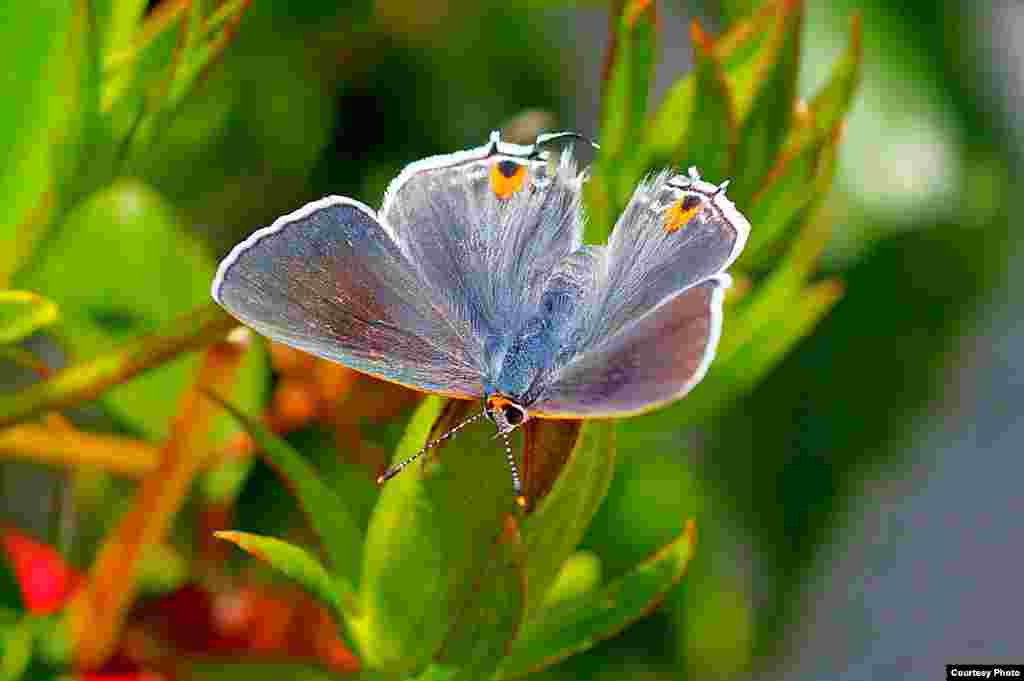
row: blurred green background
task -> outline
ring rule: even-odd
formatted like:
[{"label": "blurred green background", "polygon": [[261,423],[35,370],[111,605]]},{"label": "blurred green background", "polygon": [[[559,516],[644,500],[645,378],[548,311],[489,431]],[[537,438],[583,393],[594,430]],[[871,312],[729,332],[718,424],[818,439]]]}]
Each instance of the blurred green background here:
[{"label": "blurred green background", "polygon": [[[846,44],[850,16],[863,12],[864,76],[840,149],[839,171],[828,208],[836,226],[822,270],[845,281],[847,294],[811,337],[802,342],[756,391],[697,432],[648,427],[641,418],[622,440],[613,487],[584,541],[612,577],[679,533],[685,517],[696,516],[701,540],[687,576],[663,609],[592,651],[545,672],[548,678],[888,678],[939,673],[947,661],[1008,659],[1024,649],[1013,615],[1022,605],[1017,576],[997,566],[1021,565],[1021,477],[1022,331],[1012,292],[1021,243],[1011,216],[1021,205],[1015,182],[1020,150],[1021,39],[1024,17],[1016,2],[809,0],[800,91],[812,92]],[[121,151],[121,185],[78,208],[81,227],[46,236],[77,257],[31,264],[25,283],[63,278],[62,300],[103,309],[102,317],[79,321],[125,339],[205,300],[205,287],[181,288],[182,273],[207,268],[238,239],[309,200],[332,192],[377,204],[388,181],[411,160],[479,145],[491,130],[518,121],[597,134],[601,64],[607,45],[607,9],[594,2],[346,2],[255,0],[244,14],[227,51],[167,123],[148,131],[146,152]],[[713,30],[744,2],[659,2],[661,64],[654,85],[659,94],[692,65],[687,23],[695,16]],[[23,464],[2,465],[4,520],[56,541],[50,499],[62,484]],[[259,464],[241,489],[241,515],[273,534],[264,500],[283,494],[269,470]],[[136,261],[102,225],[107,215],[148,235]],[[184,254],[158,262],[165,284],[152,291],[136,289],[131,268],[152,268],[156,250]],[[187,226],[196,243],[163,242],[152,216]],[[148,317],[116,313],[118,297],[152,299]],[[104,341],[80,332],[75,351],[87,355]],[[102,253],[120,252],[126,265],[103,268]],[[228,673],[239,678],[259,673],[248,667]]]}]

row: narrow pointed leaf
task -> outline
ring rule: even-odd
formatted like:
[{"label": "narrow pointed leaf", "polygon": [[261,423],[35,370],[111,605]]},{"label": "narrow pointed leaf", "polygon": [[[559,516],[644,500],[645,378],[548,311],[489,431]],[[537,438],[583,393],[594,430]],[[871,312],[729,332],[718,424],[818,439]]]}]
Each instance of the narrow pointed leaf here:
[{"label": "narrow pointed leaf", "polygon": [[781,159],[769,175],[764,185],[753,198],[746,217],[758,228],[752,231],[742,258],[745,264],[763,262],[765,254],[787,230],[815,198],[814,181],[818,171],[819,158],[828,138],[806,138],[801,147],[792,151],[792,155]]},{"label": "narrow pointed leaf", "polygon": [[737,117],[741,121],[736,156],[737,177],[731,191],[732,197],[741,210],[749,208],[751,198],[773,165],[790,128],[795,104],[803,10],[803,0],[785,0],[781,5],[776,27],[771,39],[771,47],[755,81],[749,107],[744,106],[743,91],[737,91]]},{"label": "narrow pointed leaf", "polygon": [[519,677],[551,665],[571,655],[593,647],[598,641],[611,637],[633,622],[655,609],[669,590],[682,579],[694,550],[695,527],[692,520],[683,535],[626,574],[585,597],[557,603],[526,625],[498,670],[497,678],[504,679]]},{"label": "narrow pointed leaf", "polygon": [[862,42],[862,17],[857,13],[851,21],[849,44],[847,50],[834,66],[828,81],[813,97],[808,107],[813,126],[813,134],[817,136],[829,136],[847,115],[852,105],[854,96],[861,78],[863,53]]},{"label": "narrow pointed leaf", "polygon": [[354,585],[358,584],[363,536],[342,499],[330,488],[323,483],[311,465],[288,444],[270,432],[261,424],[247,417],[230,404],[222,402],[222,406],[248,431],[260,448],[269,464],[274,468],[287,484],[307,517],[311,527],[317,534],[327,555],[335,582],[345,590],[354,591]]},{"label": "narrow pointed leaf", "polygon": [[518,523],[512,515],[506,517],[506,528],[493,547],[490,560],[478,578],[479,588],[470,594],[470,599],[460,611],[458,618],[436,661],[432,666],[446,673],[445,679],[474,681],[491,677],[508,650],[522,622],[524,601],[524,578],[523,567],[526,558]]},{"label": "narrow pointed leaf", "polygon": [[25,262],[48,226],[55,201],[51,192],[55,174],[55,144],[64,134],[75,108],[62,98],[55,85],[65,83],[70,45],[75,28],[76,12],[80,12],[84,3],[72,3],[65,0],[52,0],[39,5],[32,3],[6,3],[0,33],[6,56],[3,77],[4,91],[19,95],[5,97],[0,104],[0,241],[4,246],[0,251],[0,287],[6,287],[10,278]]},{"label": "narrow pointed leaf", "polygon": [[618,159],[626,156],[646,115],[650,85],[653,73],[656,32],[655,23],[655,4],[650,0],[630,0],[624,6],[611,47],[608,75],[602,106],[601,145],[600,159]]},{"label": "narrow pointed leaf", "polygon": [[0,459],[18,458],[43,464],[67,466],[90,466],[110,473],[125,475],[138,478],[154,470],[159,462],[159,448],[149,443],[121,436],[83,431],[50,423],[44,424],[27,423],[0,430]]},{"label": "narrow pointed leaf", "polygon": [[594,162],[594,174],[587,186],[588,214],[586,241],[590,243],[603,243],[612,229],[614,222],[644,170],[631,161],[638,147],[635,143],[642,133],[646,120],[649,94],[655,63],[656,29],[655,5],[651,0],[628,0],[624,5],[612,38],[607,65],[607,79],[602,97],[601,148]]},{"label": "narrow pointed leaf", "polygon": [[[351,630],[370,668],[409,673],[420,671],[434,659],[450,635],[450,627],[474,591],[492,589],[499,575],[485,575],[494,543],[503,530],[505,517],[516,509],[509,470],[505,462],[504,445],[489,422],[478,420],[438,447],[385,483],[370,521],[365,548],[358,618],[353,618]],[[476,402],[449,401],[443,408],[441,399],[429,397],[414,415],[395,456],[396,463],[420,449],[429,436],[437,437],[481,410]],[[515,451],[521,448],[519,436],[511,440]]]},{"label": "narrow pointed leaf", "polygon": [[[527,598],[526,615],[528,620],[536,615],[562,565],[577,547],[608,489],[614,469],[614,454],[615,422],[607,420],[591,420],[584,423],[567,462],[549,494],[540,501],[535,511],[528,516],[524,524],[523,534],[528,558],[526,568]],[[569,427],[562,422],[551,421],[550,428]]]},{"label": "narrow pointed leaf", "polygon": [[247,553],[268,564],[305,588],[316,598],[330,607],[336,616],[340,625],[354,595],[350,592],[346,593],[344,582],[336,583],[317,559],[303,548],[279,539],[246,532],[232,531],[215,532],[216,537],[234,544]]},{"label": "narrow pointed leaf", "polygon": [[[756,15],[734,25],[715,40],[701,33],[701,40],[691,31],[695,52],[695,69],[671,86],[665,95],[647,130],[645,146],[651,149],[652,164],[656,164],[658,159],[670,159],[682,146],[695,110],[698,106],[698,90],[714,92],[721,87],[711,83],[699,88],[697,81],[702,62],[712,62],[717,66],[703,75],[717,81],[717,75],[723,76],[729,96],[729,115],[734,127],[737,119],[735,99],[738,91],[746,97],[751,90],[750,80],[765,49],[770,40],[766,37],[776,22],[778,0],[767,3]],[[735,130],[729,138],[735,142]],[[710,47],[710,55],[705,51]]]},{"label": "narrow pointed leaf", "polygon": [[41,328],[54,322],[57,318],[57,306],[51,301],[41,296],[27,291],[3,290],[0,294],[0,344],[14,343],[30,335]]},{"label": "narrow pointed leaf", "polygon": [[107,350],[91,359],[58,372],[51,377],[12,395],[0,396],[0,427],[23,421],[44,411],[65,408],[95,398],[111,387],[127,381],[142,372],[164,363],[182,354],[203,346],[222,337],[237,326],[237,322],[213,302],[173,320],[151,335],[140,336],[111,351]]},{"label": "narrow pointed leaf", "polygon": [[746,17],[750,14],[761,4],[759,0],[721,0],[720,4],[723,23],[728,24],[734,23]]},{"label": "narrow pointed leaf", "polygon": [[691,36],[695,51],[696,64],[695,68],[696,88],[692,111],[684,128],[685,132],[671,160],[678,167],[697,166],[704,177],[716,182],[726,179],[731,171],[736,145],[737,130],[731,95],[722,66],[714,55],[711,41],[695,19],[691,28]]}]

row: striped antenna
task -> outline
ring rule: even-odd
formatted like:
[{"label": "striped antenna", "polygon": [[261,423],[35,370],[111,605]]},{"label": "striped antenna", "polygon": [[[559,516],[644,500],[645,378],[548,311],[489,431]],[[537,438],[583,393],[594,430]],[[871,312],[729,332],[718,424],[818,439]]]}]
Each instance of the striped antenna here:
[{"label": "striped antenna", "polygon": [[522,484],[518,469],[512,449],[510,440],[509,431],[500,433],[504,441],[506,457],[511,472],[516,503],[521,507],[526,508],[526,499],[522,492]]},{"label": "striped antenna", "polygon": [[426,452],[451,437],[464,427],[477,420],[484,415],[484,412],[480,412],[457,425],[436,439],[428,442],[416,453],[404,460],[390,467],[377,477],[376,482],[379,485],[399,474],[402,470],[422,456]]}]

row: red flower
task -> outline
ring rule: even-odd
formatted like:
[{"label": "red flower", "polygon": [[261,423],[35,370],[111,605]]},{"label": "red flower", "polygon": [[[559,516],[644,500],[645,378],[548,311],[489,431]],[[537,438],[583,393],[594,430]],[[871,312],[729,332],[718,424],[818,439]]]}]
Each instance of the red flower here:
[{"label": "red flower", "polygon": [[73,591],[82,581],[81,575],[67,564],[59,553],[53,548],[39,542],[15,530],[7,530],[0,538],[14,571],[16,579],[21,589],[23,602],[27,610],[34,614],[46,615],[59,611],[66,603]]}]

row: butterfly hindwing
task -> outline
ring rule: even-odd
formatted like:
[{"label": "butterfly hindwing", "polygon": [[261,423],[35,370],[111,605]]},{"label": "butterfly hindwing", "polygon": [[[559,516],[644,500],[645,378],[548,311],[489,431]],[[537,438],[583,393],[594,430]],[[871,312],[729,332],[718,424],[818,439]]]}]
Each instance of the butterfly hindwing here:
[{"label": "butterfly hindwing", "polygon": [[710,278],[679,293],[578,356],[561,370],[533,409],[538,416],[552,418],[586,418],[621,416],[643,412],[682,397],[702,379],[714,354],[721,327],[723,294],[729,283],[729,275],[721,274]]},{"label": "butterfly hindwing", "polygon": [[749,223],[725,196],[724,187],[702,182],[693,169],[688,175],[660,174],[640,185],[617,223],[599,262],[593,265],[596,291],[589,298],[585,312],[575,319],[573,354],[554,371],[534,407],[538,415],[553,417],[613,416],[644,412],[683,396],[702,378],[714,353],[721,324],[723,295],[731,279],[722,272],[739,256],[749,233]]}]

